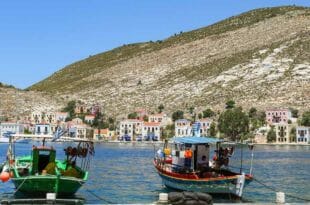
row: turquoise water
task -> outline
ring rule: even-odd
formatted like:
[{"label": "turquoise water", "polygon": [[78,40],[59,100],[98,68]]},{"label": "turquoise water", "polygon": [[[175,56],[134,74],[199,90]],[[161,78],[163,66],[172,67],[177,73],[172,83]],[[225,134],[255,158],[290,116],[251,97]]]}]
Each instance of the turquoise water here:
[{"label": "turquoise water", "polygon": [[[102,144],[95,144],[96,153],[92,163],[88,182],[78,191],[76,198],[84,198],[86,203],[151,203],[157,200],[159,193],[171,191],[163,186],[159,177],[155,171],[152,162],[154,154],[154,148],[152,145],[112,144]],[[255,147],[254,156],[254,168],[253,173],[260,183],[254,181],[244,189],[243,201],[250,202],[275,202],[275,192],[265,187],[267,186],[297,197],[297,198],[286,196],[287,202],[304,202],[300,198],[310,198],[310,146],[275,146],[261,145]],[[14,188],[11,182],[0,183],[0,193],[2,197],[7,196],[12,196]],[[18,144],[16,147],[16,155],[22,155],[29,154],[32,144]],[[236,167],[240,165],[240,160],[241,149],[238,147],[231,161],[231,165]],[[251,155],[246,146],[243,150],[244,159],[243,163],[245,168],[249,168]],[[0,159],[2,162],[5,158],[7,148],[7,144],[0,144]],[[62,149],[69,144],[60,143],[55,145],[59,153],[59,158],[64,157]],[[216,197],[215,201],[222,202],[228,202]]]}]

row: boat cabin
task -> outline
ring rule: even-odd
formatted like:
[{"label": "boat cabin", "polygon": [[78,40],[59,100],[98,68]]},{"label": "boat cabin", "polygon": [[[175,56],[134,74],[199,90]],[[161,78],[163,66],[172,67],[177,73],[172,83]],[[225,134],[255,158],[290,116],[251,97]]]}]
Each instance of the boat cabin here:
[{"label": "boat cabin", "polygon": [[171,141],[170,145],[166,144],[165,151],[166,156],[167,154],[167,150],[171,150],[172,168],[175,172],[190,171],[195,171],[203,169],[207,169],[211,166],[210,162],[210,148],[212,144],[218,145],[223,140],[213,138],[197,137],[177,137]]},{"label": "boat cabin", "polygon": [[40,147],[33,146],[32,151],[32,158],[33,162],[32,169],[32,174],[41,173],[46,168],[49,163],[55,163],[56,155],[56,151],[53,147],[39,146]]}]

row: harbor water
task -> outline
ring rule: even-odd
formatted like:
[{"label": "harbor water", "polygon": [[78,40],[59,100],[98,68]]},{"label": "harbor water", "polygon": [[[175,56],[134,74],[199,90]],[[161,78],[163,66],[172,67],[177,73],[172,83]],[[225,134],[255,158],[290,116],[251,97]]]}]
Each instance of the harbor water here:
[{"label": "harbor water", "polygon": [[[152,203],[158,200],[159,193],[163,193],[171,191],[164,187],[153,166],[152,160],[154,156],[154,151],[161,147],[159,145],[135,143],[124,143],[120,144],[114,143],[96,143],[95,148],[96,152],[92,162],[88,181],[78,192],[75,197],[84,199],[85,203],[104,204],[111,204],[115,203],[122,204],[137,204]],[[306,202],[302,200],[310,197],[310,146],[278,145],[257,145],[254,149],[253,174],[256,179],[245,188],[242,201],[240,202],[275,202],[275,191],[280,191],[286,193],[286,202]],[[233,169],[239,172],[240,163],[241,149],[243,154],[243,172],[249,172],[251,157],[251,153],[247,146],[237,148],[230,162]],[[9,181],[0,185],[0,192],[1,198],[9,197],[14,198],[14,185]],[[31,147],[33,143],[27,144],[16,144],[16,155],[25,155],[30,154]],[[65,158],[63,149],[71,143],[54,143],[53,145],[58,151],[57,158]],[[8,144],[0,144],[0,159],[2,163],[5,159]],[[223,199],[220,197],[216,197],[215,202],[236,202],[231,199]]]}]

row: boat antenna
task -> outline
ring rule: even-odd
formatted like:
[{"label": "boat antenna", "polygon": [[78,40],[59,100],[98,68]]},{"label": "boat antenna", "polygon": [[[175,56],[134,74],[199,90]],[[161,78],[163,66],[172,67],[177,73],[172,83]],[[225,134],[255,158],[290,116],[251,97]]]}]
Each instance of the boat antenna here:
[{"label": "boat antenna", "polygon": [[243,164],[243,136],[241,136],[241,163],[240,170],[240,174],[242,174]]},{"label": "boat antenna", "polygon": [[45,142],[46,138],[44,136],[42,143],[43,148],[45,146]]}]

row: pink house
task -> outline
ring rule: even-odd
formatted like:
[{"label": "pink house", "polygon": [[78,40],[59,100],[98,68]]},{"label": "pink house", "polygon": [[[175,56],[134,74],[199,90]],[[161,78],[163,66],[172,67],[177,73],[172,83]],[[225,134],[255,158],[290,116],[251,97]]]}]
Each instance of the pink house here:
[{"label": "pink house", "polygon": [[100,112],[101,112],[101,107],[97,104],[93,104],[95,105],[92,105],[90,109],[90,113],[93,115],[95,115]]},{"label": "pink house", "polygon": [[266,113],[266,120],[267,124],[271,125],[280,123],[283,124],[287,124],[288,122],[292,117],[291,111],[288,109],[267,109],[265,113]]}]

